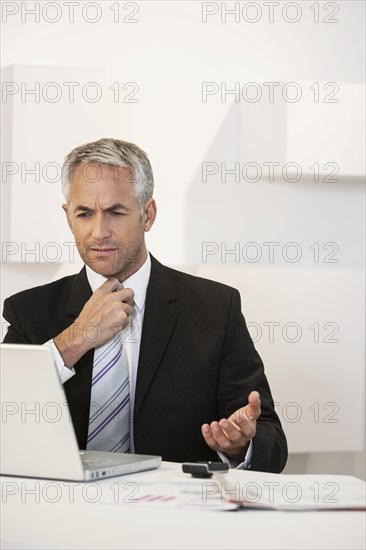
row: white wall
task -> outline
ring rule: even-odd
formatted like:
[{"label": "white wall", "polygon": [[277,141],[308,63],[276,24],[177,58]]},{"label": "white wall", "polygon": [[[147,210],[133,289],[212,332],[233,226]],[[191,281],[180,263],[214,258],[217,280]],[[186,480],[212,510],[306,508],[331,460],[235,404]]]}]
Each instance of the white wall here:
[{"label": "white wall", "polygon": [[[301,402],[298,381],[321,386],[312,368],[318,360],[321,384],[332,376],[327,400],[340,404],[340,426],[323,424],[320,436],[315,422],[285,425],[293,453],[288,464],[288,471],[345,471],[362,476],[364,359],[362,287],[364,256],[363,132],[364,124],[364,2],[318,2],[320,22],[315,24],[310,2],[298,2],[293,9],[285,1],[274,11],[274,22],[269,22],[269,8],[262,2],[225,3],[228,8],[239,5],[242,15],[237,23],[233,15],[223,22],[222,3],[180,2],[158,2],[120,3],[120,22],[114,23],[113,1],[96,3],[101,15],[97,23],[86,22],[97,14],[94,6],[83,12],[88,2],[80,2],[71,24],[69,9],[60,1],[58,11],[40,12],[39,22],[25,10],[34,8],[35,2],[21,2],[17,13],[6,15],[3,4],[3,40],[2,65],[43,66],[47,80],[57,82],[57,68],[103,70],[102,97],[94,112],[104,111],[103,127],[106,135],[134,141],[148,152],[154,169],[159,216],[153,231],[148,236],[149,248],[161,261],[232,284],[242,291],[244,313],[250,322],[298,322],[308,335],[310,324],[338,323],[342,338],[330,348],[321,340],[319,347],[303,339],[291,347],[285,342],[258,341],[277,402],[300,402],[304,410],[321,399],[316,391]],[[14,257],[2,264],[1,281],[2,300],[17,290],[46,282],[80,266],[46,263],[26,264]],[[220,165],[272,162],[292,162],[300,165],[304,176],[295,184],[277,176],[273,183],[264,177],[255,183],[228,175],[225,183]],[[15,242],[24,240],[31,249],[27,227],[37,228],[46,205],[39,197],[23,211],[23,223],[17,222]],[[8,121],[4,131],[15,129],[32,140],[32,162],[46,159],[37,153],[50,141],[46,131]],[[65,105],[67,144],[64,151],[57,144],[50,160],[60,162],[71,147],[79,144],[79,121]],[[272,105],[265,101],[266,82],[278,82],[276,93],[287,83],[295,82],[302,92],[302,99],[293,104],[276,94]],[[221,90],[242,88],[251,81],[263,92],[263,100],[253,104],[233,94],[221,97]],[[302,257],[295,263],[281,253],[289,242],[296,242]],[[218,174],[202,182],[202,163],[213,162],[221,169]],[[61,208],[53,214],[54,224],[46,229],[52,241],[52,232],[64,224]],[[324,170],[325,163],[337,164],[339,183],[324,182],[333,165]],[[220,91],[202,100],[202,82],[209,82]],[[256,252],[246,244],[255,242],[262,255],[256,264],[243,254]],[[289,280],[298,293],[304,288],[304,299],[289,300]],[[320,163],[320,181],[316,184],[310,165]],[[291,377],[293,363],[302,364],[300,379]],[[211,243],[215,252],[203,259],[203,243]],[[117,102],[110,86],[119,81],[121,96]],[[268,255],[268,242],[277,243],[273,262]],[[31,112],[35,107],[33,97],[27,95],[24,106]],[[47,109],[59,114],[60,102],[50,105],[43,101]],[[219,11],[202,22],[202,10]],[[225,249],[239,250],[239,257],[225,253]],[[331,92],[338,103],[324,102]],[[121,21],[137,10],[131,23]],[[345,404],[351,399],[352,408],[342,414]],[[59,85],[64,94],[68,93],[60,76]],[[297,23],[286,22],[297,15],[302,14]],[[302,379],[311,361],[310,376]],[[335,446],[337,437],[348,445]],[[262,14],[256,24],[244,20],[252,19]],[[324,446],[313,447],[324,436]],[[46,21],[60,15],[58,23]],[[136,102],[126,102],[131,92]],[[72,79],[82,81],[82,72]],[[24,186],[33,183],[29,176]],[[318,83],[319,101],[315,101]],[[16,221],[17,209],[11,219]]]}]

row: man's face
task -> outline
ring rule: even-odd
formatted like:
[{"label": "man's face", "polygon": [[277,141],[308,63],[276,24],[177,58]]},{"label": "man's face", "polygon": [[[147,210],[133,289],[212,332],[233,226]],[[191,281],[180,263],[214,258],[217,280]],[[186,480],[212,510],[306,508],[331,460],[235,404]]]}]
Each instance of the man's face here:
[{"label": "man's face", "polygon": [[154,221],[156,213],[155,201],[151,198],[146,204],[142,214],[136,200],[133,196],[133,184],[129,169],[103,165],[89,164],[80,164],[75,168],[71,178],[71,185],[68,205],[63,205],[70,228],[74,236],[79,253],[84,263],[96,272],[106,277],[116,277],[122,282],[140,268],[146,258],[147,253],[144,236],[144,232],[150,229]]}]

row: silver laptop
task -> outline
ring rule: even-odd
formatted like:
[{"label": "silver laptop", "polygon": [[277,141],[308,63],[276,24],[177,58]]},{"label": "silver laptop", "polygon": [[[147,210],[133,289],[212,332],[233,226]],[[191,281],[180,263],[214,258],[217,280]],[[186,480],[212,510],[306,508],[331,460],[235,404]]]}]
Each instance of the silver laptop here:
[{"label": "silver laptop", "polygon": [[58,479],[74,481],[87,481],[158,468],[161,463],[161,457],[157,456],[79,450],[63,387],[60,382],[51,351],[44,346],[26,345],[0,344],[1,404],[0,433],[0,473],[4,475]]}]

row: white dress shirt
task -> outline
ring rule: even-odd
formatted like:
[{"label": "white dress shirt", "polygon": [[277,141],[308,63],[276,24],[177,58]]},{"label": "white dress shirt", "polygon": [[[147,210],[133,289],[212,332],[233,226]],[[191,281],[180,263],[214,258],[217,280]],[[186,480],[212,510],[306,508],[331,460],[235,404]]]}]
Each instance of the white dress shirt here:
[{"label": "white dress shirt", "polygon": [[[122,340],[122,344],[125,348],[127,355],[129,367],[130,383],[130,392],[131,414],[133,413],[133,409],[141,338],[145,307],[146,295],[151,269],[151,262],[149,253],[146,260],[140,269],[123,282],[124,288],[131,288],[134,292],[134,307],[127,326],[121,332]],[[64,365],[63,360],[52,340],[44,344],[52,350],[61,383],[64,383],[71,378],[75,374],[75,370],[69,368]],[[88,281],[93,292],[107,280],[107,278],[93,271],[90,267],[86,266],[86,272]],[[244,462],[236,467],[239,468],[250,468],[253,450],[253,444],[251,440]],[[133,420],[131,417],[130,430],[130,449],[133,454],[134,451],[133,436]],[[232,467],[235,467],[224,454],[219,452],[220,459]]]}]

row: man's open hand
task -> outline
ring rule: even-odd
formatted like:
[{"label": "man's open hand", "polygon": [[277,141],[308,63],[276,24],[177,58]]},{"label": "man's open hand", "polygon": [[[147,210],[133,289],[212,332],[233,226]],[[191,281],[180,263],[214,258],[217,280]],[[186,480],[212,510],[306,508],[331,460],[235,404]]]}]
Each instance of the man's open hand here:
[{"label": "man's open hand", "polygon": [[229,418],[211,422],[211,424],[204,424],[201,428],[203,437],[208,445],[215,451],[219,451],[225,454],[229,459],[238,464],[244,460],[248,444],[255,435],[256,431],[256,421],[261,413],[261,403],[258,391],[252,391],[249,396],[247,405],[234,412]]}]

